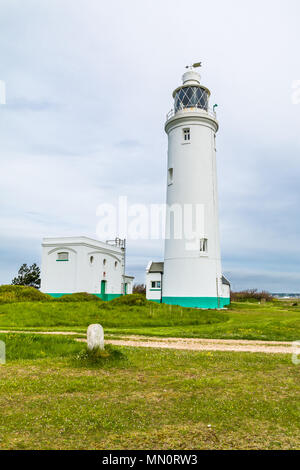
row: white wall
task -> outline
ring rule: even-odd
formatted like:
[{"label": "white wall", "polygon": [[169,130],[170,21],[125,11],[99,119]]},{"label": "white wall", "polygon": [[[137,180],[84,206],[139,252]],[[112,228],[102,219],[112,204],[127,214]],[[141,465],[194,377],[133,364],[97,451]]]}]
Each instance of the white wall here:
[{"label": "white wall", "polygon": [[[76,292],[77,282],[78,249],[71,248],[62,244],[59,248],[43,246],[42,249],[41,283],[41,291],[51,293],[72,293]],[[69,261],[57,261],[59,251],[60,252],[69,252]]]},{"label": "white wall", "polygon": [[[101,293],[101,280],[106,280],[106,294],[121,294],[124,271],[124,253],[121,248],[112,246],[99,241],[90,239],[86,237],[68,237],[64,238],[43,239],[42,248],[41,291],[49,293],[72,293],[76,292]],[[69,261],[57,261],[57,252],[69,252]]]},{"label": "white wall", "polygon": [[230,298],[230,286],[226,284],[222,284],[222,297],[226,298],[226,299]]},{"label": "white wall", "polygon": [[[162,277],[161,273],[152,273],[147,272],[146,275],[146,298],[149,300],[159,300],[160,302],[162,290]],[[158,282],[157,281],[161,283],[161,288],[159,289],[157,288],[153,289],[152,286],[152,282],[154,281]]]},{"label": "white wall", "polygon": [[125,276],[124,279],[124,283],[128,284],[127,285],[127,294],[132,294],[133,290],[133,284],[134,278],[133,278],[130,276]]}]

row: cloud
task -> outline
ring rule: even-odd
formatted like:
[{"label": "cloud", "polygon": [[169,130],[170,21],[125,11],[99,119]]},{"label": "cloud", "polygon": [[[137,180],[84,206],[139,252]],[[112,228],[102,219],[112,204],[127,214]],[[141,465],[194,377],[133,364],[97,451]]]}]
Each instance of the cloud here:
[{"label": "cloud", "polygon": [[7,103],[6,104],[5,110],[8,111],[25,111],[42,112],[48,110],[54,109],[58,110],[58,108],[57,104],[45,101],[37,101],[29,100],[25,98],[16,98]]}]

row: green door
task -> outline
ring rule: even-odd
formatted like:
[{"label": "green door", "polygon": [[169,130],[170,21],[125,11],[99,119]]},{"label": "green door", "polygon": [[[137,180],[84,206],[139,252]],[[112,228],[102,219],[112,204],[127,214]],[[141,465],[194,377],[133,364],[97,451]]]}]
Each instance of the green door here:
[{"label": "green door", "polygon": [[102,280],[101,283],[101,297],[104,301],[104,297],[106,293],[106,281]]},{"label": "green door", "polygon": [[127,283],[125,283],[124,290],[124,294],[127,295]]}]

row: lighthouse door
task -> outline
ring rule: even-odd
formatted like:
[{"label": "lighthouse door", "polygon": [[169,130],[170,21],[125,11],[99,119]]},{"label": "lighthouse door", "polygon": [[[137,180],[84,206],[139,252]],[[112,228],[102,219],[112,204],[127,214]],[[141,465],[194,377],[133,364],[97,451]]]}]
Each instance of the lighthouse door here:
[{"label": "lighthouse door", "polygon": [[106,281],[102,280],[101,283],[101,296],[102,300],[105,300],[106,288]]}]

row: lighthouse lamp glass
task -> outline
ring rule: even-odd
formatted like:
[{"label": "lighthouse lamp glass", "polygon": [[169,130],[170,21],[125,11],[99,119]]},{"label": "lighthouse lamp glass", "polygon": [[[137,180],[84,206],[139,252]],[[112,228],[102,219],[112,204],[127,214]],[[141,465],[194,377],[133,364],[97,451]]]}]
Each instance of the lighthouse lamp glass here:
[{"label": "lighthouse lamp glass", "polygon": [[198,86],[188,86],[186,87],[182,87],[176,92],[175,97],[175,101],[174,105],[175,109],[175,112],[185,108],[199,108],[203,109],[207,111],[208,107],[209,94],[206,89]]}]

